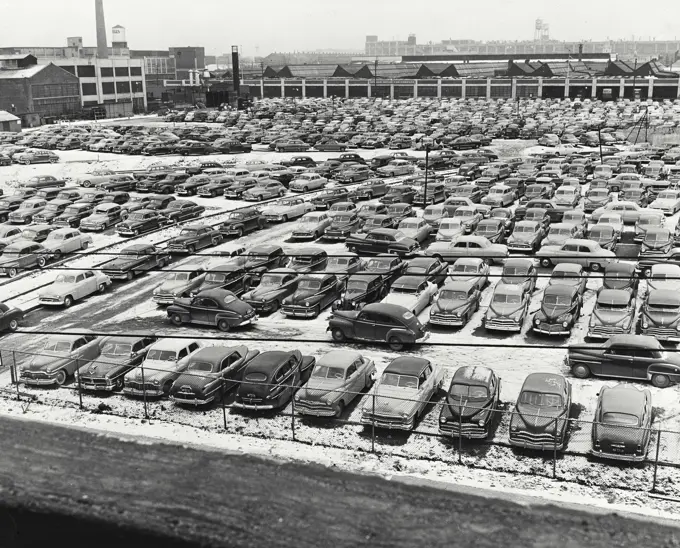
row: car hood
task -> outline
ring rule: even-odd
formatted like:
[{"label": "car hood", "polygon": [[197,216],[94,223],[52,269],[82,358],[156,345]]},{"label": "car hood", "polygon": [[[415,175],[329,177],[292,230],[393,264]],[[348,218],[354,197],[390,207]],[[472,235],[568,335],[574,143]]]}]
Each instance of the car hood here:
[{"label": "car hood", "polygon": [[536,238],[537,234],[535,233],[518,233],[516,234],[512,234],[508,240],[509,243],[516,242],[531,242]]},{"label": "car hood", "polygon": [[402,306],[410,310],[417,302],[418,300],[417,296],[405,293],[390,293],[383,299],[382,303],[397,305]]},{"label": "car hood", "polygon": [[216,379],[219,378],[219,375],[212,373],[201,372],[197,374],[197,372],[183,372],[176,380],[173,385],[172,392],[173,393],[184,391],[188,388],[190,392],[196,394],[200,393],[205,386],[211,383]]},{"label": "car hood", "polygon": [[608,201],[608,196],[585,196],[585,201],[589,203],[596,203],[594,204],[606,202]]},{"label": "car hood", "polygon": [[522,422],[527,430],[534,432],[543,432],[548,431],[553,432],[555,428],[555,419],[565,414],[565,409],[550,407],[541,407],[518,403],[513,414],[512,424],[517,424],[518,420]]},{"label": "car hood", "polygon": [[290,212],[292,208],[289,206],[285,206],[281,205],[283,206],[276,206],[270,207],[264,210],[263,213],[265,215],[281,215]]},{"label": "car hood", "polygon": [[485,413],[489,406],[492,400],[491,398],[484,400],[476,400],[472,402],[465,400],[461,401],[460,399],[454,398],[449,394],[446,399],[447,406],[453,416],[469,420],[475,417],[476,415]]},{"label": "car hood", "polygon": [[650,207],[652,208],[657,207],[671,207],[675,204],[676,200],[666,199],[662,199],[656,198],[653,202]]},{"label": "car hood", "polygon": [[524,303],[493,303],[489,305],[489,310],[493,311],[497,316],[509,316],[519,311],[524,307]]},{"label": "car hood", "polygon": [[104,377],[108,374],[112,374],[122,366],[126,366],[129,362],[129,356],[112,356],[106,355],[99,358],[80,368],[79,373],[82,375],[90,375],[96,377]]},{"label": "car hood", "polygon": [[70,355],[66,354],[61,355],[57,353],[53,352],[49,355],[42,355],[34,356],[24,368],[29,371],[45,371],[54,369],[71,361]]},{"label": "car hood", "polygon": [[188,281],[170,280],[171,281],[166,281],[159,285],[158,288],[160,292],[171,292],[177,289],[186,287],[189,283]]},{"label": "car hood", "polygon": [[269,286],[263,287],[259,286],[254,289],[243,295],[243,297],[249,300],[261,300],[273,295],[282,289],[282,286],[273,287]]},{"label": "car hood", "polygon": [[[419,394],[419,390],[400,387],[378,385],[375,390],[375,408],[376,414],[399,414],[406,413],[410,415],[414,413],[415,409],[422,403],[417,399]],[[374,398],[369,398],[364,406],[364,411],[373,412],[373,404]]]},{"label": "car hood", "polygon": [[[645,315],[651,319],[655,325],[662,327],[665,326],[671,326],[677,323],[680,318],[680,311],[674,310],[650,310],[646,305],[643,310]],[[679,364],[680,360],[678,360]]]},{"label": "car hood", "polygon": [[434,306],[437,311],[452,313],[467,308],[471,304],[470,300],[461,301],[461,300],[448,300],[439,299]]},{"label": "car hood", "polygon": [[83,220],[82,222],[85,223],[98,223],[103,222],[108,220],[110,218],[106,215],[102,214],[94,214],[96,215],[91,215]]},{"label": "car hood", "polygon": [[47,297],[62,296],[70,294],[74,290],[79,286],[74,283],[60,283],[58,284],[53,284],[42,290],[41,290],[39,295],[42,297]]},{"label": "car hood", "polygon": [[308,381],[304,388],[301,389],[300,395],[302,399],[319,400],[328,394],[332,399],[336,399],[335,396],[339,397],[341,393],[337,392],[344,384],[344,379],[339,379],[317,378],[311,377]]},{"label": "car hood", "polygon": [[614,325],[619,323],[626,319],[630,316],[630,312],[627,310],[611,310],[599,309],[595,308],[593,311],[593,316],[600,320],[601,323],[605,325]]},{"label": "car hood", "polygon": [[562,315],[570,311],[570,305],[553,305],[541,304],[540,311],[545,318],[550,319],[555,319]]}]

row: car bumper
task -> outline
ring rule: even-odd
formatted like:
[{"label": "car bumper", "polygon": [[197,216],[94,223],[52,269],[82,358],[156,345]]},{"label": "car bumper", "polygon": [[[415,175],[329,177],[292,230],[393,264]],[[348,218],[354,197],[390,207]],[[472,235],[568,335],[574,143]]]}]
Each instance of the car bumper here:
[{"label": "car bumper", "polygon": [[277,406],[270,404],[252,404],[240,402],[236,402],[232,404],[232,408],[233,407],[241,409],[259,411],[272,410],[277,408]]},{"label": "car bumper", "polygon": [[565,328],[560,324],[556,325],[544,325],[543,324],[536,326],[537,325],[532,326],[533,331],[539,333],[548,335],[552,335],[565,336],[571,333],[569,329]]},{"label": "car bumper", "polygon": [[484,328],[490,330],[504,331],[513,332],[521,332],[522,324],[513,321],[503,320],[484,320]]},{"label": "car bumper", "polygon": [[293,232],[291,236],[292,239],[315,239],[315,235],[312,233],[297,233]]},{"label": "car bumper", "polygon": [[647,328],[641,328],[641,334],[645,335],[649,335],[654,337],[658,340],[673,342],[680,342],[680,332],[673,328],[665,328],[653,327],[651,326]]},{"label": "car bumper", "polygon": [[173,304],[175,300],[178,297],[172,296],[164,296],[160,295],[162,296],[154,296],[153,295],[152,300],[158,304]]},{"label": "car bumper", "polygon": [[39,304],[49,306],[63,306],[64,302],[64,298],[39,298]]},{"label": "car bumper", "polygon": [[215,396],[208,396],[202,399],[195,396],[195,394],[181,394],[171,395],[170,394],[169,399],[175,403],[183,405],[203,406],[207,405],[215,401]]},{"label": "car bumper", "polygon": [[590,451],[591,455],[599,458],[638,463],[646,461],[646,454],[641,455],[633,454],[605,452],[600,450],[592,449]]},{"label": "car bumper", "polygon": [[305,308],[299,307],[283,306],[281,309],[282,313],[287,316],[300,317],[306,317],[308,318],[315,317],[319,314],[315,308]]},{"label": "car bumper", "polygon": [[373,426],[386,429],[409,431],[413,430],[414,424],[414,418],[412,417],[404,419],[380,416],[368,416],[362,415],[361,420],[361,424],[368,426]]},{"label": "car bumper", "polygon": [[81,379],[80,385],[83,390],[90,391],[95,391],[99,392],[102,391],[111,392],[115,390],[115,384],[111,380],[107,379],[103,382],[99,383],[91,381],[86,381]]},{"label": "car bumper", "polygon": [[57,373],[56,372],[52,374],[46,373],[42,373],[20,372],[20,381],[27,385],[44,386],[52,385],[57,384],[56,377]]},{"label": "car bumper", "polygon": [[436,316],[430,316],[429,323],[434,325],[449,326],[463,327],[466,323],[464,317],[460,316],[446,316],[438,315]]},{"label": "car bumper", "polygon": [[475,424],[467,422],[463,422],[462,425],[454,419],[450,422],[442,423],[439,424],[439,431],[441,435],[448,437],[459,437],[469,439],[485,439],[489,433],[485,427]]},{"label": "car bumper", "polygon": [[141,389],[126,387],[124,387],[123,392],[126,396],[143,397],[159,397],[163,395],[163,391],[160,387],[152,389]]},{"label": "car bumper", "polygon": [[337,413],[337,409],[329,405],[323,404],[316,402],[308,402],[301,401],[295,403],[295,409],[298,414],[319,417],[334,417]]},{"label": "car bumper", "polygon": [[533,440],[522,437],[521,438],[513,437],[512,432],[508,440],[511,446],[529,449],[545,451],[562,450],[564,447],[564,440]]},{"label": "car bumper", "polygon": [[622,328],[616,327],[596,326],[594,327],[589,327],[587,334],[587,336],[591,338],[604,339],[608,339],[613,336],[618,335],[631,333],[627,331]]},{"label": "car bumper", "polygon": [[323,237],[326,239],[331,240],[346,240],[349,235],[349,233],[324,233]]}]

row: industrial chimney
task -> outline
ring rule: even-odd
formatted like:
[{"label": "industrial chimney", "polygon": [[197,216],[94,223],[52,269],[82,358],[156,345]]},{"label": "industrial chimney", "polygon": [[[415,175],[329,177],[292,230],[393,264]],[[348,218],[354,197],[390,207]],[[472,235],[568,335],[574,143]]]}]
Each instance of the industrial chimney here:
[{"label": "industrial chimney", "polygon": [[240,72],[239,53],[238,46],[232,46],[232,63],[233,83],[234,91],[237,99],[240,95]]},{"label": "industrial chimney", "polygon": [[97,57],[101,59],[108,59],[108,51],[106,29],[105,18],[104,13],[103,0],[95,0],[96,20],[97,44]]}]

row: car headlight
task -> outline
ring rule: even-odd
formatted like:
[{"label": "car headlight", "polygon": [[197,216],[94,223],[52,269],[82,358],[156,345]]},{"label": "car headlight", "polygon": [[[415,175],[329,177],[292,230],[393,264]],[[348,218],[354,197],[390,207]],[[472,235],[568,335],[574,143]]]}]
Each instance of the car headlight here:
[{"label": "car headlight", "polygon": [[563,328],[567,328],[568,326],[568,322],[564,321],[563,323],[562,321],[562,326]]},{"label": "car headlight", "polygon": [[306,301],[305,304],[306,307],[309,307],[310,306],[310,302],[308,301]]},{"label": "car headlight", "polygon": [[405,419],[409,418],[410,414],[407,412],[402,412],[401,415],[402,418]]},{"label": "car headlight", "polygon": [[158,295],[160,292],[160,288],[155,288],[153,291],[153,295]]},{"label": "car headlight", "polygon": [[538,318],[534,318],[536,319],[534,321],[535,325],[539,325],[541,322],[542,321]]},{"label": "car headlight", "polygon": [[482,427],[485,425],[485,421],[484,419],[480,419],[478,422],[478,424],[481,428]]},{"label": "car headlight", "polygon": [[440,416],[439,420],[441,424],[442,423],[447,423],[448,419],[448,418],[444,416]]},{"label": "car headlight", "polygon": [[155,379],[151,381],[154,386],[158,386],[160,385],[160,381],[156,379]]}]

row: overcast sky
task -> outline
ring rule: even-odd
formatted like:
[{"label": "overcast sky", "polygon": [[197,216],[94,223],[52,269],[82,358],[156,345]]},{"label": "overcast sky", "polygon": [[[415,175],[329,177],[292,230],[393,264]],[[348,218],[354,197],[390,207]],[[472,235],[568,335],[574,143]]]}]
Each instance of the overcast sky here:
[{"label": "overcast sky", "polygon": [[[363,50],[366,35],[375,34],[381,39],[406,39],[409,33],[416,33],[418,43],[437,42],[443,39],[513,40],[533,39],[535,19],[541,18],[549,24],[551,38],[561,40],[591,40],[630,38],[634,35],[641,38],[674,39],[679,34],[680,4],[677,0],[659,0],[643,3],[622,0],[610,2],[575,0],[560,2],[544,0],[481,0],[476,1],[446,0],[197,0],[177,2],[170,0],[105,0],[108,42],[112,25],[126,26],[128,45],[133,49],[166,49],[171,46],[204,46],[208,55],[229,52],[232,44],[242,46],[244,55],[249,56],[279,52],[330,49]],[[86,45],[96,46],[94,0],[0,0],[0,46],[65,46],[67,36],[82,36]]]}]

